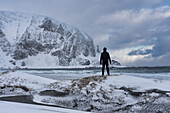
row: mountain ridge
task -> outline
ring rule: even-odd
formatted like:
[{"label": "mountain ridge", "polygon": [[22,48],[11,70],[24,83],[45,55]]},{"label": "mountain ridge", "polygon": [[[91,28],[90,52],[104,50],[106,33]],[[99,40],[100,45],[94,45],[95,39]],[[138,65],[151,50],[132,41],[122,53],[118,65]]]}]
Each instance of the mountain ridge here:
[{"label": "mountain ridge", "polygon": [[[22,66],[22,64],[27,65],[26,61],[28,57],[36,56],[39,54],[50,54],[51,56],[58,57],[58,63],[56,60],[56,66],[59,65],[65,66],[72,65],[74,64],[70,62],[76,59],[77,63],[73,65],[89,65],[90,64],[88,58],[89,57],[95,57],[96,55],[95,48],[93,43],[93,39],[86,34],[75,27],[73,27],[62,22],[59,22],[49,17],[37,15],[28,14],[22,13],[10,12],[4,11],[0,11],[0,47],[2,50],[4,52],[15,60],[16,64],[18,64]],[[81,57],[81,56],[86,57],[86,59],[82,58]],[[23,60],[22,63],[18,63],[22,60]],[[34,65],[33,63],[29,65]]]},{"label": "mountain ridge", "polygon": [[[82,31],[71,25],[66,24],[58,21],[50,17],[40,15],[21,13],[4,11],[0,11],[0,49],[1,49],[0,53],[2,53],[1,57],[8,57],[10,63],[19,67],[45,67],[68,66],[74,66],[99,65],[98,58],[100,53],[96,51],[92,38],[86,33]],[[6,56],[3,56],[5,52]]]}]

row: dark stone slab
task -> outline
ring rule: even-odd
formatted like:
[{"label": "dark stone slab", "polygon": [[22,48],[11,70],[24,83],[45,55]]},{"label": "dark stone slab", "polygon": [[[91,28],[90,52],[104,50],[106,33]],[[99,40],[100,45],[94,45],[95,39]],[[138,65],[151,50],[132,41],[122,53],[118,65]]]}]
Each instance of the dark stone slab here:
[{"label": "dark stone slab", "polygon": [[35,104],[33,101],[33,96],[31,95],[20,95],[16,96],[12,96],[4,97],[0,97],[0,100],[7,101],[17,102],[24,103]]},{"label": "dark stone slab", "polygon": [[61,92],[53,90],[43,90],[45,91],[41,91],[39,94],[42,96],[49,96],[62,97],[69,95],[68,93]]}]

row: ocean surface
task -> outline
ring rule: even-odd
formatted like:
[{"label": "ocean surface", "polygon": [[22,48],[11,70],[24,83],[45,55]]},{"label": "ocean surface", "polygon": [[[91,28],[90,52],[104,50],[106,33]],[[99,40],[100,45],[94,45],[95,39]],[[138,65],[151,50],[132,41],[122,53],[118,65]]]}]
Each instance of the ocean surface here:
[{"label": "ocean surface", "polygon": [[[16,71],[19,71],[35,75],[47,78],[59,80],[73,79],[77,79],[85,77],[97,75],[101,75],[101,68],[82,68],[78,69],[76,68],[71,69],[64,68],[60,69],[20,69]],[[124,75],[140,77],[144,78],[153,79],[166,80],[170,80],[170,66],[165,66],[163,67],[133,67],[115,68],[110,68],[110,73],[111,75],[116,74],[120,74]],[[3,69],[3,71],[1,68],[0,72],[7,71]],[[105,71],[105,75],[107,75],[106,69]]]}]

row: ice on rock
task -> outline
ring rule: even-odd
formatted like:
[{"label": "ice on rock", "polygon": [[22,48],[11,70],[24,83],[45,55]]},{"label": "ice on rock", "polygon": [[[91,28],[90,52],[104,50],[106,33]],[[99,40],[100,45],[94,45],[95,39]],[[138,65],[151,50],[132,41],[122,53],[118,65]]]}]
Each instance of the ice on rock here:
[{"label": "ice on rock", "polygon": [[[85,33],[76,28],[61,22],[59,22],[49,17],[48,17],[37,15],[18,13],[12,12],[0,11],[0,48],[6,55],[3,57],[10,56],[16,63],[16,65],[22,67],[22,62],[26,63],[25,64],[24,66],[33,67],[38,65],[39,67],[43,66],[45,67],[50,66],[54,66],[54,67],[59,65],[61,66],[78,65],[88,65],[92,62],[90,58],[94,58],[96,55],[95,48],[93,43],[93,39],[90,37]],[[36,59],[41,55],[41,56],[45,56],[48,58],[47,59],[37,63]],[[46,65],[47,60],[51,59],[52,58],[53,63],[47,64]],[[76,63],[71,63],[74,61]],[[81,59],[83,60],[78,60]],[[46,64],[45,66],[43,65]]]}]

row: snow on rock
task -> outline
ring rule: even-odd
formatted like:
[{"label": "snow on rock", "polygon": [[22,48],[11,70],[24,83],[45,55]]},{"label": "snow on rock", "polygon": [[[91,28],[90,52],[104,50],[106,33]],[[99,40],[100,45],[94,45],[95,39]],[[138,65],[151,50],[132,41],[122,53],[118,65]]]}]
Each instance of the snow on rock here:
[{"label": "snow on rock", "polygon": [[[7,68],[15,68],[17,66],[13,65],[12,64],[12,58],[10,56],[6,56],[6,55],[2,50],[0,47],[0,68],[6,67]],[[10,62],[11,60],[11,64]],[[5,56],[5,57],[4,58],[4,56]]]},{"label": "snow on rock", "polygon": [[[0,75],[0,88],[1,86],[0,92],[1,96],[7,95],[11,92],[15,94],[19,93],[24,95],[27,94],[33,96],[33,101],[37,103],[41,103],[46,104],[59,106],[68,108],[81,110],[86,111],[99,112],[103,113],[114,112],[135,112],[143,110],[144,111],[149,111],[148,107],[158,113],[158,109],[154,109],[156,105],[165,107],[161,111],[161,112],[169,109],[170,101],[169,103],[170,97],[169,98],[170,90],[170,86],[169,88],[170,81],[162,80],[156,80],[141,78],[130,76],[122,75],[100,76],[96,76],[86,77],[81,79],[69,80],[53,80],[32,75],[20,72],[5,72]],[[24,91],[17,91],[21,89]]]},{"label": "snow on rock", "polygon": [[[92,62],[90,58],[96,57],[95,46],[94,48],[93,40],[90,36],[74,27],[61,22],[59,22],[49,17],[42,16],[38,15],[27,14],[12,12],[0,11],[0,47],[2,50],[6,55],[3,55],[4,58],[8,55],[12,57],[17,65],[18,66],[23,67],[21,66],[36,67],[43,67],[54,66],[84,65],[88,65]],[[38,58],[43,59],[42,61],[36,60]],[[53,62],[54,63],[50,63],[50,61]],[[73,63],[73,61],[75,62],[77,63]],[[84,58],[80,57],[83,56]]]},{"label": "snow on rock", "polygon": [[61,108],[55,107],[42,106],[38,105],[25,104],[21,103],[10,102],[0,101],[0,108],[2,113],[88,113],[83,111],[78,111],[74,110]]},{"label": "snow on rock", "polygon": [[68,86],[64,86],[59,83],[50,84],[51,88],[63,90],[65,92],[69,92],[72,99],[68,99],[68,96],[64,97],[66,98],[60,97],[56,98],[50,97],[41,98],[41,102],[54,104],[55,105],[59,105],[65,107],[74,108],[82,110],[97,112],[102,112],[100,113],[109,112],[120,112],[128,110],[133,112],[135,110],[140,110],[134,107],[141,107],[146,104],[150,102],[150,100],[155,100],[161,96],[164,95],[166,99],[170,99],[168,95],[170,91],[170,87],[169,86],[170,82],[168,81],[164,81],[158,82],[158,81],[141,78],[128,76],[124,75],[115,75],[113,76],[104,76],[106,77],[100,76],[86,77],[82,79],[73,80],[71,84]]},{"label": "snow on rock", "polygon": [[[0,85],[1,89],[10,88],[10,89],[12,88],[13,89],[18,88],[22,89],[27,92],[30,91],[28,92],[32,93],[36,92],[40,90],[45,90],[50,83],[56,82],[56,80],[49,79],[37,76],[32,75],[30,74],[19,72],[14,72],[16,71],[12,72],[7,71],[2,73],[1,72],[0,79]],[[5,94],[9,93],[3,90],[1,91],[5,93]],[[13,93],[15,93],[14,91]]]}]

